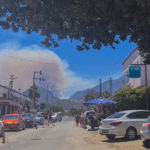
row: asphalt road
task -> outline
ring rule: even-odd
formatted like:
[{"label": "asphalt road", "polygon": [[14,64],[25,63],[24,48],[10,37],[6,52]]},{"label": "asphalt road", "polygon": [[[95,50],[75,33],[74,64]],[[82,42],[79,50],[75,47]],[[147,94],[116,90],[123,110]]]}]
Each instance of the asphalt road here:
[{"label": "asphalt road", "polygon": [[1,144],[0,142],[0,150],[61,150],[61,142],[62,144],[64,140],[67,135],[69,129],[70,131],[72,127],[72,120],[71,118],[67,118],[65,117],[61,123],[57,123],[54,127],[50,126],[50,127],[45,126],[43,129],[43,127],[39,127],[36,131],[36,129],[26,129],[25,131],[13,132],[6,132],[6,144]]}]

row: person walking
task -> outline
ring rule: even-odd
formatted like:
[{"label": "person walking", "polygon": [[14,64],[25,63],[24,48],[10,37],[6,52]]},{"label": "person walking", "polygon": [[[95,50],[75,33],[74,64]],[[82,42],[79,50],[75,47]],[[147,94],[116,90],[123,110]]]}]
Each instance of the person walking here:
[{"label": "person walking", "polygon": [[50,113],[49,112],[48,121],[48,126],[50,124],[51,126],[51,123],[54,127],[54,123],[52,118],[52,114]]},{"label": "person walking", "polygon": [[80,117],[77,113],[75,116],[76,126],[77,127],[79,127]]}]

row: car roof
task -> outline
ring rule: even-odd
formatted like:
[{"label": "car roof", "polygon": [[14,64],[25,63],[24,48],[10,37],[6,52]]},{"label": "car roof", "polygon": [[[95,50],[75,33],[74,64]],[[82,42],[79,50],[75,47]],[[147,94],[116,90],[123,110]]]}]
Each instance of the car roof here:
[{"label": "car roof", "polygon": [[131,113],[135,112],[144,111],[150,112],[150,111],[146,110],[124,110],[126,111],[121,111],[118,113]]},{"label": "car roof", "polygon": [[10,116],[15,115],[20,115],[18,114],[5,114],[6,117],[6,115]]},{"label": "car roof", "polygon": [[90,111],[86,111],[83,113],[95,112],[94,110],[88,110]]}]

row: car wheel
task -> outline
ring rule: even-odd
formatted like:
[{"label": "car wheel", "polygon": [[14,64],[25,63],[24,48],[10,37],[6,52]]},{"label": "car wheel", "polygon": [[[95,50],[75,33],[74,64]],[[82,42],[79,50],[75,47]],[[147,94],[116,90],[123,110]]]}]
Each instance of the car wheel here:
[{"label": "car wheel", "polygon": [[109,140],[113,140],[115,137],[115,135],[106,135],[106,136]]},{"label": "car wheel", "polygon": [[132,128],[128,128],[126,134],[127,139],[132,140],[134,140],[137,136],[137,132],[135,128],[131,127]]},{"label": "car wheel", "polygon": [[143,147],[148,148],[146,149],[150,148],[150,139],[146,139],[148,140],[144,140],[143,143]]}]

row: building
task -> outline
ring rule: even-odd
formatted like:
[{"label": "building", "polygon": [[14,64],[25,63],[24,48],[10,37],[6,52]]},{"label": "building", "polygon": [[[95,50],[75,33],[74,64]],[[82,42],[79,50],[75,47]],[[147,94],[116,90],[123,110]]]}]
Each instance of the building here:
[{"label": "building", "polygon": [[[128,77],[129,75],[129,66],[130,68],[131,64],[144,64],[144,60],[142,56],[140,54],[139,50],[136,48],[125,60],[122,65],[123,65],[123,69],[124,75],[125,73]],[[130,86],[134,88],[142,86],[145,86],[145,66],[143,65],[141,67],[141,78],[129,78],[129,81],[128,86]],[[150,84],[150,65],[147,65],[147,83]]]},{"label": "building", "polygon": [[31,108],[32,104],[32,100],[28,97],[25,95],[18,92],[14,90],[10,91],[10,89],[2,85],[0,85],[0,117],[6,114],[13,113],[18,113],[24,111],[29,111]]}]

